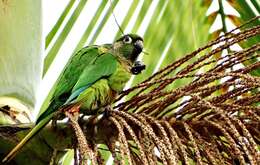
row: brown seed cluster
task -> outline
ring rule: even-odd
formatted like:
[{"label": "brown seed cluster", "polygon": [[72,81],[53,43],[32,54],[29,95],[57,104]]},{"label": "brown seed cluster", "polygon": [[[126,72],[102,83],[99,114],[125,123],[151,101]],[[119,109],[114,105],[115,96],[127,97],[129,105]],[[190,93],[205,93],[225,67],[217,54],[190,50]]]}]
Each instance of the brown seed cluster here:
[{"label": "brown seed cluster", "polygon": [[[259,91],[260,83],[259,73],[260,67],[259,57],[260,43],[253,44],[246,47],[239,51],[228,51],[227,55],[216,58],[216,54],[220,53],[228,49],[235,44],[245,45],[248,40],[259,36],[260,32],[260,26],[256,26],[239,32],[240,27],[224,35],[173,63],[158,72],[143,82],[125,91],[119,96],[118,100],[129,94],[134,95],[130,99],[123,102],[114,107],[118,111],[113,111],[109,114],[115,118],[121,126],[118,134],[129,134],[126,132],[131,132],[128,142],[135,146],[141,153],[137,155],[143,164],[156,164],[156,162],[160,162],[164,164],[177,164],[181,162],[188,164],[195,161],[198,164],[248,164],[260,164],[260,155],[258,147],[260,143],[260,106],[259,108],[260,95]],[[151,149],[142,141],[144,140],[153,148]],[[173,84],[181,84],[176,88]],[[131,153],[132,147],[126,151]],[[253,21],[260,18],[258,17],[250,21]]]},{"label": "brown seed cluster", "polygon": [[[260,25],[240,31],[242,27],[260,18],[256,17],[243,25],[222,36],[175,62],[162,69],[143,82],[121,93],[116,102],[130,94],[132,97],[115,106],[113,110],[108,110],[106,115],[101,119],[107,122],[103,125],[96,124],[97,130],[107,129],[113,126],[113,133],[104,134],[102,137],[107,136],[105,144],[108,149],[98,148],[98,156],[103,155],[99,152],[106,151],[111,153],[115,164],[140,164],[153,165],[160,163],[165,164],[176,165],[181,163],[186,164],[250,164],[255,165],[260,164],[260,153],[259,149],[260,141],[260,106],[259,108],[260,96],[259,90],[260,84],[260,66],[259,57],[260,43],[248,44],[248,40],[259,36],[260,32]],[[243,49],[239,51],[231,51],[230,47],[235,44],[239,44],[243,45]],[[219,56],[225,49],[228,53],[225,55]],[[98,164],[102,164],[100,160]]]}]

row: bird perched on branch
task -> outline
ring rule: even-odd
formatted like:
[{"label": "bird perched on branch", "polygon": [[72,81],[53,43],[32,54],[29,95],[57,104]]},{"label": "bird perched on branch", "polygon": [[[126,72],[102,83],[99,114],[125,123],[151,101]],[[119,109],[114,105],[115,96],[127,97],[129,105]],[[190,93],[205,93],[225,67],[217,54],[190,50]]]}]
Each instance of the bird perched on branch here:
[{"label": "bird perched on branch", "polygon": [[50,104],[46,110],[39,115],[35,126],[22,140],[3,160],[3,162],[10,161],[23,146],[48,123],[53,119],[55,113],[62,107],[77,107],[80,112],[86,114],[97,114],[99,110],[113,102],[117,94],[121,92],[132,74],[139,74],[145,67],[136,61],[143,48],[143,39],[139,36],[135,34],[129,34],[121,37],[112,44],[107,44],[99,46],[89,46],[81,49],[70,59],[58,80],[55,87]]}]

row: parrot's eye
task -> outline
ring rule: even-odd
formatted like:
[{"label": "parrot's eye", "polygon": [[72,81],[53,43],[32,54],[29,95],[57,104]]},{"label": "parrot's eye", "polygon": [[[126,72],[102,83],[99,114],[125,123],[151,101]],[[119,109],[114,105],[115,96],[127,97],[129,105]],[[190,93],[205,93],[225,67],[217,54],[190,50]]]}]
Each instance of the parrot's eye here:
[{"label": "parrot's eye", "polygon": [[131,43],[132,41],[131,37],[127,36],[125,36],[123,40],[124,43]]}]

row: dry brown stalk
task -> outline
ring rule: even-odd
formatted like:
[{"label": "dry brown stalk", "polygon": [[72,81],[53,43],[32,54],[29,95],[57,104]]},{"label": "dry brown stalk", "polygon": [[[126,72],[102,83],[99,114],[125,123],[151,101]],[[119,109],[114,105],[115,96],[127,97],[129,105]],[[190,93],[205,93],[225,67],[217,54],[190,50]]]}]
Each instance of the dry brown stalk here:
[{"label": "dry brown stalk", "polygon": [[167,134],[164,128],[159,122],[160,121],[158,121],[151,117],[143,114],[141,114],[147,121],[148,123],[155,124],[158,129],[158,131],[157,131],[159,136],[161,137],[165,144],[167,152],[168,151],[169,151],[168,156],[167,154],[169,160],[169,164],[175,165],[177,163],[177,159],[176,152],[174,152],[172,144],[171,144]]},{"label": "dry brown stalk", "polygon": [[118,133],[120,145],[119,148],[121,155],[121,164],[125,164],[124,156],[126,155],[128,160],[128,163],[131,165],[133,164],[132,161],[130,152],[128,144],[123,128],[120,124],[114,117],[110,116],[109,119],[114,123],[118,130],[119,134]]},{"label": "dry brown stalk", "polygon": [[203,161],[202,160],[200,152],[196,142],[189,127],[187,123],[184,122],[183,125],[185,129],[185,130],[188,134],[189,139],[191,142],[195,153],[195,157],[196,161],[199,165],[205,164],[201,162]]},{"label": "dry brown stalk", "polygon": [[[166,155],[164,154],[168,154],[169,157],[169,154],[163,141],[158,138],[155,134],[153,130],[148,126],[143,123],[144,119],[142,117],[138,116],[129,115],[129,114],[125,112],[113,111],[110,113],[114,113],[129,120],[130,120],[136,124],[141,128],[143,132],[147,133],[153,140],[153,141],[157,147],[160,152],[160,156],[164,164],[167,164],[166,157]],[[168,153],[164,153],[166,152]]]},{"label": "dry brown stalk", "polygon": [[[230,151],[226,153],[228,153],[231,154],[233,159],[234,159],[238,158],[239,160],[242,164],[246,164],[245,161],[245,160],[242,153],[241,152],[238,148],[234,140],[225,129],[224,127],[223,129],[223,125],[218,125],[220,124],[210,121],[208,121],[209,124],[215,127],[222,132],[224,137],[226,138],[229,143],[230,147]],[[223,143],[221,139],[220,141]]]},{"label": "dry brown stalk", "polygon": [[206,155],[208,162],[206,163],[216,165],[220,164],[224,164],[224,162],[222,161],[220,153],[218,149],[214,143],[212,145],[212,141],[210,141],[211,143],[208,142],[203,139],[203,137],[201,137],[199,133],[195,131],[191,128],[190,129],[192,133],[195,138],[196,143],[197,143],[199,148],[200,148],[201,155]]},{"label": "dry brown stalk", "polygon": [[83,164],[87,164],[88,157],[89,157],[93,165],[96,165],[97,163],[96,156],[89,146],[89,145],[82,130],[77,121],[78,119],[77,115],[76,117],[69,113],[70,112],[65,112],[67,117],[70,119],[71,125],[73,128],[78,141],[78,146],[80,153],[81,156],[83,160],[82,161]]},{"label": "dry brown stalk", "polygon": [[[243,141],[252,154],[253,157],[249,159],[255,161],[252,163],[257,164],[257,162],[260,162],[260,154],[258,152],[256,147],[254,146],[258,146],[257,145],[251,134],[247,129],[245,125],[239,120],[235,118],[231,118],[232,122],[233,121],[241,128],[243,136]],[[250,156],[249,154],[248,156]]]},{"label": "dry brown stalk", "polygon": [[[227,125],[224,125],[223,127],[230,132],[231,135],[233,135],[233,138],[238,142],[239,142],[242,148],[246,154],[251,164],[256,164],[256,162],[253,157],[249,151],[249,150],[245,144],[241,139],[241,136],[235,126],[231,121],[229,117],[224,113],[226,112],[221,109],[202,99],[199,100],[201,101],[206,105],[212,109],[213,109],[218,113],[219,113],[222,118],[223,118]],[[193,97],[199,97],[194,95],[193,95]]]},{"label": "dry brown stalk", "polygon": [[[129,133],[131,137],[133,140],[133,141],[137,146],[140,152],[141,157],[141,161],[142,161],[144,165],[152,164],[156,164],[157,163],[153,162],[152,158],[151,158],[149,153],[148,153],[145,154],[145,152],[143,146],[138,139],[130,125],[121,117],[119,116],[115,116],[115,119],[116,117],[119,121],[126,129]],[[146,156],[146,154],[149,160],[149,162],[146,157]]]},{"label": "dry brown stalk", "polygon": [[[143,123],[144,123],[149,131],[149,136],[150,134],[151,138],[153,138],[155,144],[160,153],[160,156],[164,163],[165,159],[168,163],[168,164],[172,164],[171,159],[170,160],[171,156],[171,155],[170,151],[167,146],[167,142],[164,139],[160,138],[160,135],[157,135],[157,133],[153,128],[148,122],[146,117],[142,115],[133,114],[133,116],[134,116]],[[153,120],[155,120],[154,118]]]},{"label": "dry brown stalk", "polygon": [[182,144],[180,139],[175,131],[168,122],[164,121],[166,122],[163,122],[165,126],[169,132],[171,139],[171,141],[173,145],[177,145],[179,147],[181,155],[180,153],[180,157],[183,157],[183,162],[186,164],[188,164],[189,161],[188,160],[187,152],[185,150],[185,146]]}]

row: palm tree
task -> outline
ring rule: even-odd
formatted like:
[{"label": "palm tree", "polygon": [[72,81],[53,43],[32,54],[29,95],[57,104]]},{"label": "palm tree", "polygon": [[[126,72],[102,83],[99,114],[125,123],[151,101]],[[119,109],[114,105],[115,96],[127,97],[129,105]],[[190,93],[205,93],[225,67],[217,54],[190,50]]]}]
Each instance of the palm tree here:
[{"label": "palm tree", "polygon": [[[129,6],[122,8],[126,13],[122,20],[118,22],[123,31],[134,33],[142,33],[148,55],[143,55],[142,59],[147,66],[145,72],[132,78],[125,91],[121,93],[114,105],[114,111],[109,112],[108,116],[97,121],[97,116],[78,121],[81,128],[72,118],[69,122],[59,123],[56,129],[48,125],[19,153],[11,163],[16,164],[57,164],[61,162],[69,165],[73,159],[75,164],[81,163],[86,164],[88,160],[95,164],[103,164],[112,160],[116,164],[196,164],[258,164],[260,160],[259,150],[260,138],[259,128],[260,120],[259,107],[260,65],[259,60],[260,22],[259,17],[260,9],[258,1],[252,0],[245,1],[217,0],[185,1],[143,0],[145,1],[132,0]],[[31,116],[37,110],[35,102],[40,100],[36,93],[40,81],[45,82],[54,70],[55,65],[60,62],[62,49],[83,13],[93,7],[90,0],[69,0],[56,23],[45,38],[45,53],[43,53],[43,45],[41,21],[41,1],[25,0],[14,1],[2,0],[0,4],[0,53],[0,85],[0,135],[1,159],[24,136],[33,125]],[[66,57],[70,56],[85,45],[95,44],[107,25],[109,18],[113,19],[113,10],[117,18],[116,8],[126,1],[112,0],[102,0],[89,20],[77,43],[70,47],[70,52],[66,52]],[[42,110],[48,105],[54,86],[48,93],[41,107]],[[212,23],[220,17],[221,27],[211,30]],[[227,5],[237,11],[239,15],[227,14],[226,9]],[[107,41],[111,42],[121,34],[119,28],[112,36]],[[217,10],[208,13],[208,10],[214,2]],[[230,32],[229,27],[230,21],[235,25],[235,29]],[[75,132],[81,135],[75,137]]]}]

